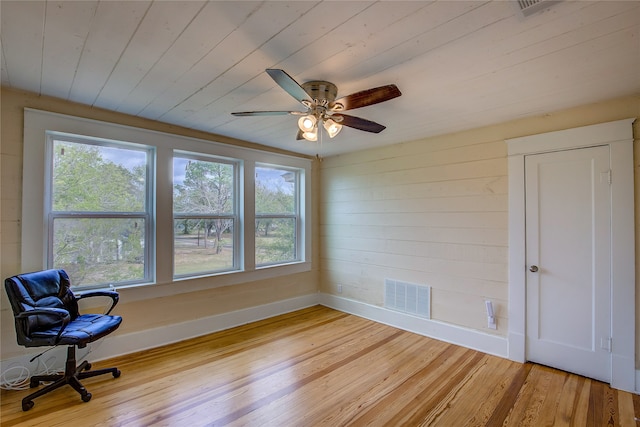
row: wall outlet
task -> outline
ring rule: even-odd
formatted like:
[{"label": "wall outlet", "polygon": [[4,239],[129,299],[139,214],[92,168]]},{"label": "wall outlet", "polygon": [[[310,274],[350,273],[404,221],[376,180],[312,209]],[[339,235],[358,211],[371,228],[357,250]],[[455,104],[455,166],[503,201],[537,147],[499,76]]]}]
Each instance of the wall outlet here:
[{"label": "wall outlet", "polygon": [[342,284],[337,284],[337,293],[342,293]]},{"label": "wall outlet", "polygon": [[487,314],[487,327],[491,329],[497,329],[496,321],[494,313],[493,305],[491,301],[487,300],[485,302]]}]

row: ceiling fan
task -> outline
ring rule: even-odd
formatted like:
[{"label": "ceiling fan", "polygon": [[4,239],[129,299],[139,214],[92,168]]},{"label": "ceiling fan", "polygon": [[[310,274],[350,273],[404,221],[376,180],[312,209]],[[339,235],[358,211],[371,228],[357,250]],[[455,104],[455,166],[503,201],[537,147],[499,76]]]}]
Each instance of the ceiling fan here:
[{"label": "ceiling fan", "polygon": [[266,71],[276,83],[305,107],[307,111],[266,111],[232,112],[234,116],[294,115],[299,116],[298,124],[299,130],[297,136],[298,140],[305,139],[311,141],[317,141],[320,126],[324,128],[331,139],[339,133],[343,126],[374,133],[378,133],[386,128],[381,124],[361,118],[345,114],[344,111],[363,107],[390,100],[401,95],[400,90],[393,84],[365,90],[336,99],[337,93],[337,88],[335,84],[325,81],[310,81],[300,85],[282,69],[267,69]]}]

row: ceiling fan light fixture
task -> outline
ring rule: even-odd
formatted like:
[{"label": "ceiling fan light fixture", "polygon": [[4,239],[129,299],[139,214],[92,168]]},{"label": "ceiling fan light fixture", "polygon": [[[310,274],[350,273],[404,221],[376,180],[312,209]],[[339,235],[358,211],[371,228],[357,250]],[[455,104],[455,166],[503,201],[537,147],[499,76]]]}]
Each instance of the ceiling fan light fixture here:
[{"label": "ceiling fan light fixture", "polygon": [[[317,141],[319,132],[321,138],[323,126],[330,138],[334,138],[341,130],[343,126],[372,133],[380,133],[386,127],[378,123],[342,113],[342,111],[356,109],[391,100],[401,95],[400,90],[393,84],[368,89],[337,98],[337,86],[329,81],[309,81],[301,85],[282,69],[267,69],[266,71],[273,80],[284,90],[304,106],[307,111],[263,111],[231,112],[235,116],[295,115],[299,117],[298,124],[299,129],[296,135],[296,140],[302,140]],[[535,1],[533,0],[517,0],[521,1]]]},{"label": "ceiling fan light fixture", "polygon": [[298,124],[299,128],[302,132],[310,132],[314,131],[315,128],[316,130],[317,118],[313,115],[309,114],[302,117],[298,120]]},{"label": "ceiling fan light fixture", "polygon": [[328,119],[323,122],[323,125],[328,134],[330,138],[333,138],[342,130],[342,126],[331,119]]},{"label": "ceiling fan light fixture", "polygon": [[317,141],[317,126],[316,128],[312,130],[307,132],[303,132],[302,135],[303,138],[309,141]]}]

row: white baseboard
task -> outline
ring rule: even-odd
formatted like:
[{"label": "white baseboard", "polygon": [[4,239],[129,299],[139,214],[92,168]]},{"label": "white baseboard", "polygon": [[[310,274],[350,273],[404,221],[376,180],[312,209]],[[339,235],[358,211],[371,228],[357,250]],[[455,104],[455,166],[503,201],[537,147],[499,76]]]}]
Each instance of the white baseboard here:
[{"label": "white baseboard", "polygon": [[[307,295],[267,304],[234,311],[190,321],[122,335],[117,333],[90,344],[84,349],[78,350],[76,354],[78,361],[88,357],[91,362],[103,360],[169,344],[223,330],[319,304],[317,294]],[[63,370],[66,357],[66,346],[53,349],[34,362],[30,362],[31,358],[45,349],[35,347],[33,353],[0,361],[0,370],[3,384],[24,377],[24,367],[30,371],[26,376],[44,372],[45,366],[51,371]]]},{"label": "white baseboard", "polygon": [[[509,353],[507,338],[436,321],[416,317],[369,304],[333,295],[321,294],[312,294],[199,319],[128,334],[109,336],[78,351],[77,358],[81,360],[89,356],[90,361],[99,361],[173,343],[223,330],[319,304],[351,314],[439,340],[505,358],[514,358]],[[44,371],[44,363],[50,371],[63,369],[66,356],[64,347],[53,349],[31,363],[30,359],[43,350],[38,348],[32,353],[0,361],[1,383],[25,377],[25,367],[29,372],[26,377]],[[640,395],[640,370],[635,370],[635,393]]]},{"label": "white baseboard", "polygon": [[319,298],[319,303],[328,307],[372,320],[384,324],[446,342],[458,345],[501,357],[508,358],[508,344],[506,338],[441,322],[421,318],[394,311],[381,307],[333,295],[320,293]]}]

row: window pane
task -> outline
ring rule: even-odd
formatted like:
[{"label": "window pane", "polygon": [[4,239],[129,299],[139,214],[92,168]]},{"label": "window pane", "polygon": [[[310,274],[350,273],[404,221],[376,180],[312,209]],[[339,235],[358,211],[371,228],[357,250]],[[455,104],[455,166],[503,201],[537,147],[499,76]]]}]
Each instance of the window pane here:
[{"label": "window pane", "polygon": [[173,181],[174,185],[174,212],[181,213],[232,214],[234,209],[234,165],[231,164],[175,157]]},{"label": "window pane", "polygon": [[189,275],[234,269],[233,255],[234,249],[233,220],[229,219],[188,218],[188,219],[174,219],[174,276]]},{"label": "window pane", "polygon": [[[235,164],[216,160],[197,159],[186,157],[174,157],[173,164],[174,239],[174,276],[185,276],[232,270],[236,268],[234,246],[236,239],[234,235],[235,208]],[[231,216],[223,218],[215,217],[219,215]]]},{"label": "window pane", "polygon": [[295,234],[296,226],[296,218],[273,218],[263,217],[261,218],[256,218],[255,255],[257,265],[261,265],[274,264],[286,262],[291,262],[296,260],[296,238]]},{"label": "window pane", "polygon": [[255,191],[256,207],[256,214],[295,214],[296,210],[296,194],[297,172],[293,172],[289,170],[263,167],[256,167]]},{"label": "window pane", "polygon": [[145,210],[146,173],[147,155],[145,151],[54,140],[53,145],[52,210],[57,211],[128,212],[141,212]]},{"label": "window pane", "polygon": [[144,237],[145,223],[143,218],[56,218],[53,222],[53,268],[63,268],[72,277],[74,285],[79,286],[125,282],[140,281],[144,279]]}]

